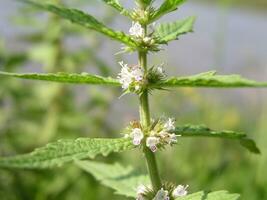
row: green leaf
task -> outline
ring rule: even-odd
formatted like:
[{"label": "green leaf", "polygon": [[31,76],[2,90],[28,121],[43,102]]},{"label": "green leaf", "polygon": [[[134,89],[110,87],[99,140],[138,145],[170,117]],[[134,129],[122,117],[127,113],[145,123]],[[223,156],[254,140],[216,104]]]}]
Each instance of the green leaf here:
[{"label": "green leaf", "polygon": [[207,72],[196,75],[183,77],[172,77],[166,80],[153,84],[150,85],[151,88],[156,87],[154,88],[163,87],[219,87],[223,88],[240,87],[267,87],[267,82],[258,82],[256,81],[243,78],[239,75],[216,75],[216,71],[209,71],[211,72]]},{"label": "green leaf", "polygon": [[250,151],[257,154],[260,154],[260,151],[256,144],[253,140],[244,138],[245,139],[240,140],[240,144],[244,147],[248,149]]},{"label": "green leaf", "polygon": [[131,16],[129,12],[130,11],[128,11],[120,4],[119,0],[101,0],[112,7],[118,11],[122,14],[129,17]]},{"label": "green leaf", "polygon": [[175,200],[237,200],[241,197],[240,196],[239,194],[231,194],[227,191],[222,191],[208,192],[203,191],[199,192],[187,195],[188,196],[176,198]]},{"label": "green leaf", "polygon": [[41,74],[33,73],[24,73],[26,74],[20,73],[16,73],[0,72],[0,76],[7,76],[20,78],[25,79],[39,80],[57,82],[67,83],[80,84],[88,84],[103,85],[107,85],[120,86],[120,82],[115,79],[108,77],[107,78],[96,75],[91,75],[87,73],[76,74],[62,73],[63,72],[52,74],[54,73],[39,73]]},{"label": "green leaf", "polygon": [[193,17],[189,17],[183,20],[179,20],[174,22],[167,23],[163,23],[159,25],[156,29],[154,33],[154,35],[157,39],[158,43],[164,44],[162,43],[168,43],[169,41],[177,39],[177,37],[183,34],[194,31],[193,30],[193,26],[196,18],[192,16]]},{"label": "green leaf", "polygon": [[209,128],[204,125],[182,125],[184,126],[180,126],[176,127],[174,133],[183,137],[210,137],[219,138],[232,139],[239,140],[241,145],[250,151],[250,152],[258,154],[260,153],[260,151],[253,140],[247,138],[247,136],[243,133],[232,131],[224,131],[226,130],[221,131],[213,130]]},{"label": "green leaf", "polygon": [[124,167],[117,163],[113,164],[106,164],[97,162],[89,161],[76,161],[77,165],[94,176],[94,177],[104,185],[113,189],[117,192],[114,193],[121,195],[124,195],[128,197],[136,197],[136,190],[138,186],[142,184],[144,185],[148,185],[150,184],[148,175],[142,175],[138,174],[134,171],[132,167]]},{"label": "green leaf", "polygon": [[115,31],[112,29],[107,27],[102,23],[97,20],[92,16],[81,11],[76,9],[71,9],[60,6],[52,5],[54,4],[42,3],[37,1],[31,0],[21,0],[24,2],[28,3],[41,9],[49,11],[62,17],[63,18],[68,20],[76,24],[78,24],[86,28],[94,30],[107,36],[112,39],[116,40],[125,44],[135,49],[138,48],[138,44],[128,35],[120,31]]},{"label": "green leaf", "polygon": [[159,7],[152,16],[150,20],[150,22],[152,22],[158,19],[164,15],[168,13],[176,10],[178,6],[185,2],[187,0],[164,0],[163,4]]},{"label": "green leaf", "polygon": [[26,168],[30,169],[39,168],[49,168],[62,166],[64,164],[76,160],[88,158],[93,158],[97,155],[102,154],[104,157],[113,152],[121,152],[135,148],[132,143],[129,139],[122,138],[118,139],[102,139],[80,138],[75,140],[68,139],[64,140],[60,140],[56,142],[48,144],[44,147],[36,149],[31,153],[22,155],[0,158],[0,167],[9,168]]}]

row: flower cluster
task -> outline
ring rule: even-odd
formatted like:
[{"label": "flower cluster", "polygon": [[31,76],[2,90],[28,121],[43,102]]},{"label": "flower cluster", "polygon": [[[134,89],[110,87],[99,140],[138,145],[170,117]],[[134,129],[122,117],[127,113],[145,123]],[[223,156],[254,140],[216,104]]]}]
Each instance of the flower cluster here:
[{"label": "flower cluster", "polygon": [[[186,196],[188,192],[187,189],[189,187],[188,185],[184,186],[185,185],[178,185],[176,188],[175,186],[171,189],[170,190],[162,188],[159,191],[153,192],[151,188],[147,187],[143,186],[145,185],[140,185],[137,189],[137,196],[136,200],[146,200],[149,198],[153,200],[166,200],[177,199],[175,198]],[[151,192],[154,193],[152,197],[149,196],[151,196],[150,194]]]},{"label": "flower cluster", "polygon": [[141,145],[142,140],[145,140],[145,144],[152,152],[156,152],[160,146],[161,147],[162,147],[166,145],[171,145],[177,143],[177,135],[173,133],[171,132],[173,132],[175,128],[174,123],[175,123],[174,119],[170,118],[166,119],[168,120],[158,120],[153,122],[147,135],[145,136],[141,126],[138,122],[135,122],[128,127],[126,137],[130,137],[132,139],[132,143],[137,146]]},{"label": "flower cluster", "polygon": [[150,33],[146,33],[145,29],[142,26],[139,22],[132,22],[132,25],[129,30],[129,34],[138,42],[144,47],[142,48],[147,48],[154,51],[158,51],[157,44],[156,46],[155,40],[152,35],[153,35],[153,27],[152,30]]},{"label": "flower cluster", "polygon": [[122,84],[122,87],[124,90],[131,89],[133,88],[135,92],[138,92],[141,88],[144,78],[144,72],[142,68],[138,65],[137,65],[130,67],[129,68],[128,64],[124,64],[123,61],[119,62],[119,63],[122,68],[121,67],[121,71],[118,75],[119,82]]},{"label": "flower cluster", "polygon": [[142,38],[145,37],[145,31],[142,27],[142,25],[137,22],[132,22],[132,26],[129,30],[130,35],[135,36],[133,37],[138,37]]}]

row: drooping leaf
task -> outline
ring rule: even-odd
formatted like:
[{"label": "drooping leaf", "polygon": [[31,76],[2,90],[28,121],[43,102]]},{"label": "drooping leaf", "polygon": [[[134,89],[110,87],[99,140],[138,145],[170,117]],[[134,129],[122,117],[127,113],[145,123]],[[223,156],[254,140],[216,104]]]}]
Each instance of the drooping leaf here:
[{"label": "drooping leaf", "polygon": [[239,75],[216,75],[216,71],[209,71],[211,72],[207,72],[196,75],[183,77],[172,77],[163,81],[153,84],[149,85],[152,87],[157,87],[155,88],[164,87],[216,87],[222,88],[241,87],[267,87],[267,82],[258,82],[256,81],[243,78]]},{"label": "drooping leaf", "polygon": [[183,20],[179,20],[174,22],[167,23],[163,23],[159,25],[156,29],[154,33],[154,35],[157,39],[158,43],[168,43],[169,41],[177,39],[177,37],[183,34],[194,31],[193,30],[193,26],[196,18],[194,17],[189,17]]},{"label": "drooping leaf", "polygon": [[224,131],[226,130],[221,131],[213,130],[209,128],[204,125],[182,125],[184,126],[180,126],[176,127],[174,133],[183,137],[208,137],[221,138],[239,140],[240,144],[251,152],[254,153],[258,154],[261,152],[260,151],[253,140],[247,138],[247,136],[243,133],[232,131]]},{"label": "drooping leaf", "polygon": [[7,76],[20,78],[25,79],[39,80],[57,82],[67,83],[80,84],[86,84],[105,85],[120,86],[120,83],[115,79],[108,77],[107,78],[96,75],[91,75],[87,73],[76,74],[64,73],[54,73],[56,74],[50,73],[39,73],[41,74],[33,73],[24,73],[26,74],[20,73],[16,73],[0,72],[0,76]]},{"label": "drooping leaf", "polygon": [[76,9],[71,9],[60,6],[52,5],[54,4],[44,3],[40,1],[32,0],[21,0],[24,2],[28,3],[41,9],[46,10],[53,13],[58,15],[65,19],[66,19],[76,24],[78,24],[86,28],[88,28],[96,31],[103,34],[112,39],[116,40],[125,44],[130,47],[135,49],[138,48],[138,44],[128,35],[120,31],[114,31],[113,29],[109,28],[102,23],[100,22],[92,16],[81,11]]},{"label": "drooping leaf", "polygon": [[128,197],[136,197],[136,190],[138,186],[142,184],[144,185],[148,185],[150,184],[148,175],[142,175],[135,172],[132,167],[124,167],[117,163],[113,164],[107,164],[91,161],[76,161],[77,165],[86,171],[91,174],[99,181],[104,185],[111,188],[115,190],[115,193],[120,195],[124,195]]},{"label": "drooping leaf", "polygon": [[150,22],[152,22],[158,19],[164,15],[177,9],[177,7],[186,1],[187,0],[164,0],[164,1],[160,7],[153,14],[150,20]]},{"label": "drooping leaf", "polygon": [[130,17],[130,15],[129,11],[128,11],[123,7],[119,1],[120,0],[101,0],[112,7],[118,11],[122,14],[126,16]]},{"label": "drooping leaf", "polygon": [[255,142],[256,141],[254,141],[250,139],[245,138],[241,140],[240,139],[240,144],[244,147],[246,148],[250,151],[254,153],[259,154],[260,152],[260,151]]},{"label": "drooping leaf", "polygon": [[56,142],[48,144],[44,147],[39,148],[32,152],[27,154],[15,156],[0,158],[0,167],[5,168],[25,168],[29,169],[40,168],[38,169],[47,168],[58,167],[64,164],[72,161],[77,160],[88,158],[93,158],[98,155],[101,154],[105,156],[113,152],[121,152],[135,148],[132,143],[129,139],[122,138],[118,139],[104,139],[96,138],[98,139],[84,138],[80,138],[75,140],[68,139],[64,140],[60,140]]},{"label": "drooping leaf", "polygon": [[209,192],[201,191],[196,193],[190,194],[184,197],[179,197],[174,200],[236,200],[240,199],[240,195],[238,194],[231,194],[227,191],[221,191]]}]

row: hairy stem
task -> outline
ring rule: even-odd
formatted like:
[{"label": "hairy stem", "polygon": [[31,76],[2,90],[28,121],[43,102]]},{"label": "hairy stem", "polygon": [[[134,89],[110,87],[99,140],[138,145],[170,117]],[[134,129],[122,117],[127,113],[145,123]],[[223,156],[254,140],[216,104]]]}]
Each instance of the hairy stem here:
[{"label": "hairy stem", "polygon": [[[143,151],[146,159],[147,165],[148,170],[152,185],[154,190],[157,191],[161,188],[161,182],[159,174],[155,156],[153,152],[144,144],[143,147]],[[148,130],[148,129],[150,125],[150,112],[149,107],[148,92],[146,89],[140,96],[139,98],[140,102],[139,113],[140,111],[140,120],[144,130]],[[147,53],[145,52],[140,52],[138,53],[139,59],[139,63],[142,68],[143,68],[145,73],[147,72]],[[146,30],[146,27],[143,28]]]}]

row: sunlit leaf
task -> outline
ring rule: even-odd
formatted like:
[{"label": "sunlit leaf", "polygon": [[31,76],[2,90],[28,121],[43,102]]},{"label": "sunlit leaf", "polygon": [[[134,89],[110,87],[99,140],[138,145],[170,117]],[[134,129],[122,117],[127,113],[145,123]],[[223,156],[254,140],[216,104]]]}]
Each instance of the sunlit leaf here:
[{"label": "sunlit leaf", "polygon": [[76,74],[72,73],[73,74],[67,73],[39,73],[41,74],[33,73],[16,73],[0,72],[0,76],[7,76],[25,79],[39,80],[57,82],[67,83],[80,84],[86,84],[103,85],[107,85],[120,86],[120,83],[115,79],[113,79],[109,77],[103,77],[96,75],[91,75],[87,73]]},{"label": "sunlit leaf", "polygon": [[227,191],[223,191],[207,192],[202,191],[200,192],[199,192],[187,195],[188,196],[176,198],[175,200],[237,200],[241,197],[240,196],[239,194],[231,194]]},{"label": "sunlit leaf", "polygon": [[113,29],[109,28],[102,23],[100,22],[92,16],[81,11],[76,9],[71,9],[60,6],[57,6],[52,4],[44,3],[39,1],[33,0],[21,0],[24,2],[28,3],[41,9],[46,10],[53,13],[58,15],[65,19],[66,19],[76,24],[78,24],[86,28],[88,28],[96,31],[105,35],[110,38],[121,42],[133,48],[138,48],[138,45],[131,37],[120,31],[114,31]]},{"label": "sunlit leaf", "polygon": [[100,154],[106,156],[113,152],[121,152],[135,148],[132,143],[129,139],[122,138],[118,139],[104,139],[78,138],[80,139],[73,140],[69,139],[65,140],[60,140],[56,142],[48,144],[44,147],[36,149],[31,153],[22,155],[0,158],[0,167],[9,168],[27,168],[31,169],[38,168],[47,168],[58,167],[66,163],[76,160],[88,158],[93,158]]},{"label": "sunlit leaf", "polygon": [[148,176],[139,174],[134,171],[132,167],[124,167],[121,165],[117,163],[113,164],[106,164],[97,162],[89,161],[77,161],[76,164],[86,171],[91,174],[99,181],[104,185],[113,189],[114,189],[116,194],[124,195],[130,197],[136,197],[136,190],[138,186],[142,184],[145,185],[149,185],[149,178]]},{"label": "sunlit leaf", "polygon": [[177,7],[186,1],[187,0],[164,0],[164,1],[160,7],[159,8],[152,16],[150,20],[151,22],[156,20],[163,16],[164,15],[177,9]]},{"label": "sunlit leaf", "polygon": [[204,125],[185,125],[176,127],[174,132],[178,135],[180,135],[183,137],[209,137],[218,138],[231,139],[238,140],[242,146],[249,150],[250,152],[258,154],[260,153],[260,151],[253,140],[247,138],[246,134],[238,132],[232,131],[228,131],[224,130],[220,131],[217,130],[213,130],[209,128]]},{"label": "sunlit leaf", "polygon": [[120,4],[119,0],[101,0],[112,7],[118,11],[122,14],[126,16],[130,17],[130,15],[129,11],[128,11]]},{"label": "sunlit leaf", "polygon": [[193,26],[196,18],[194,17],[188,17],[187,19],[175,21],[176,22],[165,23],[159,24],[154,33],[154,35],[159,43],[168,43],[169,41],[177,39],[178,36],[193,31]]},{"label": "sunlit leaf", "polygon": [[202,73],[197,75],[182,77],[172,77],[166,80],[153,84],[149,85],[152,87],[183,87],[219,87],[223,88],[238,87],[267,87],[267,82],[258,82],[256,81],[243,78],[239,75],[216,75],[216,71],[209,71],[211,72]]}]

